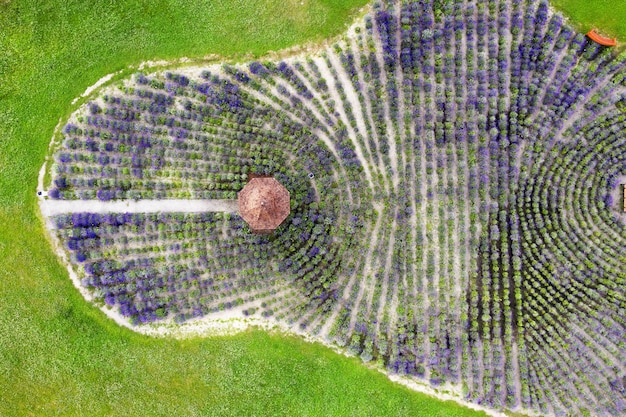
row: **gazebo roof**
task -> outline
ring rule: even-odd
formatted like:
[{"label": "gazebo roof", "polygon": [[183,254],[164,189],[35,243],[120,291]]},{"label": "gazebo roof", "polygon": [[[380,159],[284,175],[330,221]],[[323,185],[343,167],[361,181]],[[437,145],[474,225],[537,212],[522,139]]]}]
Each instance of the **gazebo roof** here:
[{"label": "gazebo roof", "polygon": [[290,213],[290,195],[288,190],[283,186],[273,177],[257,177],[250,180],[238,194],[239,213],[243,219],[247,222],[254,233],[270,233],[275,229],[287,218]]}]

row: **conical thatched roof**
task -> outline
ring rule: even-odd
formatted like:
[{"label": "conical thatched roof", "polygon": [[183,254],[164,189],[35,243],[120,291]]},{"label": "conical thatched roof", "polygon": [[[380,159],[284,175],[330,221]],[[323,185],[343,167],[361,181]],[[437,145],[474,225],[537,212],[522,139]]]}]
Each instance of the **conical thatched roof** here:
[{"label": "conical thatched roof", "polygon": [[252,178],[238,194],[239,213],[243,219],[247,222],[254,233],[270,233],[275,229],[287,218],[290,213],[290,195],[288,190],[284,187],[273,177],[259,177]]}]

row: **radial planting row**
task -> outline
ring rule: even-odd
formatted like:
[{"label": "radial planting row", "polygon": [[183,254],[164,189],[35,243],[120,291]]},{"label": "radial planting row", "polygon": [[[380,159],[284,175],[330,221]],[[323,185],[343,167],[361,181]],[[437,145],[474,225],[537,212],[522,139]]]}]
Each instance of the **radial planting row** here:
[{"label": "radial planting row", "polygon": [[619,179],[626,175],[625,144],[626,73],[624,60],[572,30],[541,1],[423,1],[379,2],[344,40],[309,58],[170,73],[136,76],[85,106],[65,129],[63,148],[56,153],[49,196],[58,199],[233,199],[251,174],[274,175],[291,193],[292,215],[270,236],[253,235],[238,214],[106,214],[72,213],[54,218],[59,235],[84,275],[83,283],[100,302],[118,310],[136,324],[173,317],[177,322],[229,310],[279,321],[334,342],[364,359],[437,385],[455,383],[468,400],[494,407],[524,408],[557,415],[617,415],[626,411],[625,273],[626,229],[613,198]]}]

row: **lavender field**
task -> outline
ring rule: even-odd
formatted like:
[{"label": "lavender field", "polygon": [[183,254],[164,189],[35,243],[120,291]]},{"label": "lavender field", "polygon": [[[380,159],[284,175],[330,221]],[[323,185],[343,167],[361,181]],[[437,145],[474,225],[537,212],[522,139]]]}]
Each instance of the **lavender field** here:
[{"label": "lavender field", "polygon": [[[619,190],[626,179],[626,56],[596,44],[572,29],[542,1],[528,0],[410,0],[380,2],[337,43],[313,55],[272,61],[134,75],[85,105],[63,129],[64,143],[54,156],[47,199],[74,202],[76,209],[49,218],[86,287],[103,309],[112,308],[136,326],[165,321],[182,323],[230,311],[288,325],[388,369],[434,386],[453,389],[466,400],[495,409],[520,410],[548,415],[622,415],[626,414],[626,224]],[[236,212],[85,213],[79,209],[82,200],[166,200],[235,199],[250,174],[274,175],[291,193],[291,215],[272,235],[255,235]]]}]

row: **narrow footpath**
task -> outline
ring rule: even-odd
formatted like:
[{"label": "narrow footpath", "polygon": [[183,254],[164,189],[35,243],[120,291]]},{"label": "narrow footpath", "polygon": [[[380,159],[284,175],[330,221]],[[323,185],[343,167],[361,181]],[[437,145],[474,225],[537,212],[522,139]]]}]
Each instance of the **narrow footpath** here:
[{"label": "narrow footpath", "polygon": [[79,212],[102,213],[145,213],[168,212],[194,213],[207,212],[224,212],[233,213],[238,211],[238,204],[237,200],[213,199],[215,200],[180,200],[176,199],[152,200],[121,200],[111,201],[89,200],[59,200],[41,199],[39,202],[42,214],[47,218],[58,214]]}]

